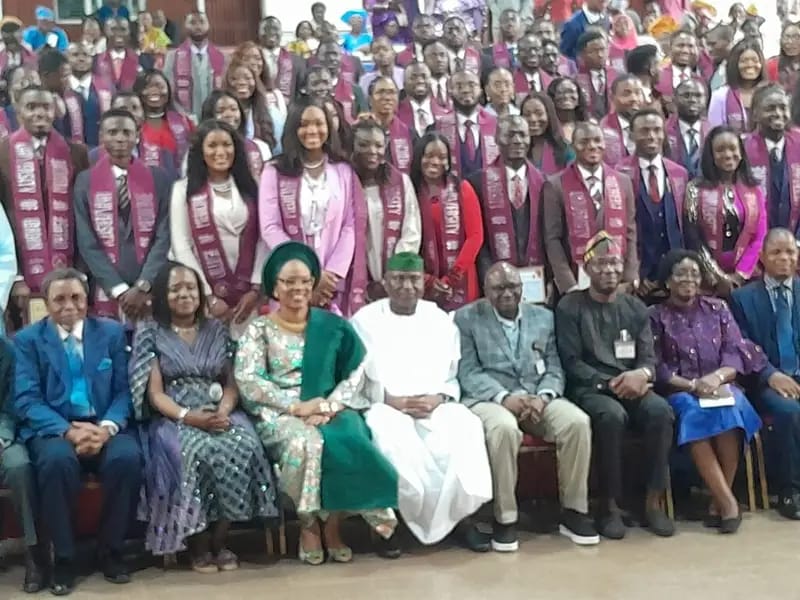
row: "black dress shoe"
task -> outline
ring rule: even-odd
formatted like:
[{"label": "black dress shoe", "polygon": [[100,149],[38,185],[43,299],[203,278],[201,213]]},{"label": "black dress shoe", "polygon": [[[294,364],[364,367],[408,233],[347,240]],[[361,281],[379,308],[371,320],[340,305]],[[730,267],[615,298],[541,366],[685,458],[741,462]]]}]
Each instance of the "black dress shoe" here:
[{"label": "black dress shoe", "polygon": [[72,562],[56,559],[53,569],[53,573],[50,590],[53,595],[60,596],[65,596],[71,594],[75,586],[75,568]]},{"label": "black dress shoe", "polygon": [[101,567],[105,580],[111,583],[118,584],[126,584],[131,581],[130,572],[127,566],[120,556],[116,553],[109,553],[101,558]]},{"label": "black dress shoe", "polygon": [[739,512],[736,517],[732,518],[725,519],[721,519],[719,531],[720,534],[733,534],[737,532],[741,524],[742,520],[741,512]]},{"label": "black dress shoe", "polygon": [[615,540],[620,540],[624,538],[626,533],[626,528],[620,512],[615,511],[609,513],[598,520],[597,527],[598,532],[605,538]]},{"label": "black dress shoe", "polygon": [[703,520],[703,526],[709,528],[719,528],[721,525],[721,519],[720,515],[716,515],[708,514]]},{"label": "black dress shoe", "polygon": [[482,553],[487,552],[491,549],[491,536],[480,531],[475,524],[470,524],[464,529],[463,538],[464,544],[470,551]]},{"label": "black dress shoe", "polygon": [[659,537],[670,537],[674,535],[675,531],[674,523],[663,510],[650,509],[646,511],[647,529]]},{"label": "black dress shoe", "polygon": [[381,557],[388,559],[397,559],[402,555],[402,551],[398,542],[396,533],[387,539],[380,536],[378,536],[376,553]]},{"label": "black dress shoe", "polygon": [[37,593],[45,588],[46,578],[46,563],[43,559],[43,554],[37,547],[27,548],[25,559],[25,575],[23,587],[23,591],[27,593]]},{"label": "black dress shoe", "polygon": [[791,520],[800,520],[800,494],[795,493],[791,496],[780,496],[778,504],[778,512],[784,517]]}]

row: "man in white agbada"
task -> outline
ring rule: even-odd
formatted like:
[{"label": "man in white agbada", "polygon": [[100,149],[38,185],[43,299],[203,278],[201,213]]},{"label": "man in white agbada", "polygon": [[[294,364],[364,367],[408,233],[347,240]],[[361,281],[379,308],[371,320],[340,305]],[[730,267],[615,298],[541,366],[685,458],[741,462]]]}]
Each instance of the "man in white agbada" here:
[{"label": "man in white agbada", "polygon": [[459,402],[460,392],[457,375],[460,352],[459,333],[449,316],[432,302],[421,300],[424,289],[423,259],[412,253],[398,253],[387,261],[384,284],[388,297],[367,305],[355,314],[351,322],[367,348],[365,393],[373,404],[366,414],[366,422],[372,431],[374,443],[397,470],[399,478],[399,509],[409,529],[423,544],[433,544],[441,540],[463,519],[473,513],[492,497],[492,481],[481,420]]}]

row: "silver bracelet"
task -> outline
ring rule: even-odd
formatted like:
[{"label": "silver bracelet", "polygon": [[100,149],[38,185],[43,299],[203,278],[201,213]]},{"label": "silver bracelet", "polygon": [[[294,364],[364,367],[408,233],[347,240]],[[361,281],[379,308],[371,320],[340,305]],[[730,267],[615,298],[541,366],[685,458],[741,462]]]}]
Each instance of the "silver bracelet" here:
[{"label": "silver bracelet", "polygon": [[190,411],[190,409],[185,407],[180,410],[180,411],[178,415],[177,422],[179,424],[183,424],[185,418]]}]

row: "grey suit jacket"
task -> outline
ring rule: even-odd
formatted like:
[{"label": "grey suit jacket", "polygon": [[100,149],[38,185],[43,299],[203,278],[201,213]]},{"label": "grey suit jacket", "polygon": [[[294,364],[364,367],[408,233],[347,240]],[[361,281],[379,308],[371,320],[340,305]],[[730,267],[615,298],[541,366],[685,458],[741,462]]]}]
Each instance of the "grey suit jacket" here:
[{"label": "grey suit jacket", "polygon": [[[512,349],[489,301],[484,297],[456,311],[454,319],[461,336],[461,360],[459,364],[458,378],[462,391],[462,403],[471,406],[480,402],[494,401],[501,392],[522,392],[533,394],[550,391],[561,397],[564,390],[565,380],[556,345],[553,313],[546,308],[524,303],[520,305],[521,316],[518,349]],[[537,364],[544,360],[544,373],[537,372]]]},{"label": "grey suit jacket", "polygon": [[100,286],[110,298],[111,289],[122,283],[133,285],[139,279],[144,279],[152,283],[160,268],[165,264],[170,245],[170,230],[169,221],[171,190],[171,183],[163,169],[151,166],[156,194],[157,210],[157,226],[148,252],[141,266],[136,259],[135,241],[130,220],[126,224],[122,218],[118,220],[118,237],[120,248],[120,256],[116,265],[112,264],[105,251],[100,244],[92,223],[88,203],[89,188],[91,168],[81,172],[76,179],[73,198],[78,250],[87,267],[93,285]]},{"label": "grey suit jacket", "polygon": [[[205,100],[214,88],[214,75],[207,55],[201,64],[192,56],[192,106],[187,106],[181,107],[194,117],[199,122],[202,110],[202,106]],[[172,88],[173,97],[176,97],[174,78],[175,59],[176,49],[171,49],[165,57],[164,67],[163,71]]]}]

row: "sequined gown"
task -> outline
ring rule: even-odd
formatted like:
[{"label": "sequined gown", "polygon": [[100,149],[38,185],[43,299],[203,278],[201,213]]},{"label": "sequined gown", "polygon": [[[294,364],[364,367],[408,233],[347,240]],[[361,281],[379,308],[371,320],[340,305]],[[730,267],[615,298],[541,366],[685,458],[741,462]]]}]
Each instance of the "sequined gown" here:
[{"label": "sequined gown", "polygon": [[231,428],[226,432],[211,433],[152,414],[149,419],[146,392],[153,360],[157,360],[163,378],[165,393],[182,407],[193,409],[217,408],[209,393],[211,384],[224,381],[231,362],[231,342],[226,327],[218,321],[207,321],[199,330],[195,341],[191,346],[169,329],[150,323],[143,325],[136,333],[131,364],[131,381],[135,410],[142,423],[142,437],[146,463],[146,484],[139,512],[142,519],[147,521],[146,546],[155,555],[177,552],[184,549],[187,538],[205,530],[209,524],[220,520],[247,521],[256,518],[277,517],[276,489],[271,468],[259,439],[246,415],[239,410],[230,414]]}]

